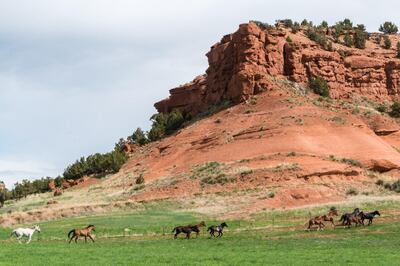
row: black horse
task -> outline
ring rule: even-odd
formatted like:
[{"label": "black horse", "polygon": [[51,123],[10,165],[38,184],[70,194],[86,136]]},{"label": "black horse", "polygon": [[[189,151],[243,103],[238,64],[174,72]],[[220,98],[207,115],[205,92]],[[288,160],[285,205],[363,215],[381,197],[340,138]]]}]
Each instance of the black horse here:
[{"label": "black horse", "polygon": [[352,222],[355,222],[357,227],[358,224],[361,224],[361,220],[359,216],[360,212],[359,208],[355,208],[353,212],[351,213],[346,213],[342,215],[339,221],[340,222],[342,222],[342,226],[346,226],[350,227]]},{"label": "black horse", "polygon": [[172,232],[175,232],[174,237],[175,240],[179,234],[182,233],[186,234],[186,239],[189,239],[192,232],[196,232],[196,238],[199,235],[201,227],[206,226],[205,222],[203,221],[196,225],[178,226],[173,229]]},{"label": "black horse", "polygon": [[380,215],[379,211],[375,210],[374,212],[366,213],[362,213],[361,217],[361,221],[364,226],[364,220],[368,219],[368,226],[373,223],[372,222],[373,220],[376,215],[380,216]]},{"label": "black horse", "polygon": [[216,231],[218,234],[217,238],[218,237],[222,237],[223,235],[223,231],[224,227],[228,227],[228,225],[224,222],[219,225],[213,225],[211,226],[206,230],[210,232],[210,238],[211,236],[216,237],[215,234]]}]

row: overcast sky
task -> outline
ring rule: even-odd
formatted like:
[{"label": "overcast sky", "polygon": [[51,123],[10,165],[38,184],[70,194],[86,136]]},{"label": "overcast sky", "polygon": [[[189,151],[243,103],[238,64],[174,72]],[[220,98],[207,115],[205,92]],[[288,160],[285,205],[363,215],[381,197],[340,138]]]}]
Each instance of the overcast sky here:
[{"label": "overcast sky", "polygon": [[364,23],[369,31],[375,31],[384,20],[391,20],[400,23],[398,12],[400,6],[399,1],[337,1],[312,0],[308,1],[264,1],[200,0],[196,1],[182,0],[157,1],[89,0],[0,0],[0,180],[4,180],[8,187],[22,179],[62,174],[64,168],[80,156],[98,152],[109,152],[120,137],[126,137],[138,126],[148,130],[150,117],[154,112],[153,103],[167,96],[169,89],[191,80],[196,76],[203,73],[207,67],[206,51],[225,34],[235,31],[240,23],[256,20],[272,23],[277,19],[290,18],[301,21],[304,17],[317,23],[327,20],[330,24],[349,16],[355,23]]}]

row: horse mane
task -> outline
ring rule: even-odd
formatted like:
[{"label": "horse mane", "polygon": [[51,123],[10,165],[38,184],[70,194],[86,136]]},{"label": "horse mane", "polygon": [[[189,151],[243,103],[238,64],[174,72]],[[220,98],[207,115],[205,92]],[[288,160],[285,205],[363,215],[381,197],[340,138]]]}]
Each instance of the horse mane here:
[{"label": "horse mane", "polygon": [[89,224],[86,228],[92,227],[96,227],[92,224]]}]

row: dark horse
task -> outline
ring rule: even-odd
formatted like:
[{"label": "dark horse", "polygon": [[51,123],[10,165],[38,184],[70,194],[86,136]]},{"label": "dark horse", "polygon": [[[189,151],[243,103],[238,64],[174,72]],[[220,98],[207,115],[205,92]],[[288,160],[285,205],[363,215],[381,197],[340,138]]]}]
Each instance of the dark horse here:
[{"label": "dark horse", "polygon": [[356,226],[360,224],[362,224],[360,215],[360,211],[359,208],[355,208],[353,212],[351,213],[346,213],[342,215],[339,221],[340,222],[342,222],[341,226],[346,226],[350,227],[352,222],[356,224]]},{"label": "dark horse", "polygon": [[373,220],[376,215],[380,216],[380,215],[379,211],[375,210],[374,212],[366,213],[362,213],[361,217],[361,221],[364,226],[364,220],[368,219],[368,226],[373,223],[372,222]]},{"label": "dark horse", "polygon": [[75,242],[76,244],[79,237],[80,236],[86,237],[85,238],[85,242],[87,242],[87,237],[89,237],[94,243],[94,240],[91,235],[91,231],[95,231],[95,226],[93,225],[88,225],[86,228],[82,229],[73,229],[68,233],[69,243],[71,243],[72,239],[76,238],[75,239]]},{"label": "dark horse", "polygon": [[218,237],[222,237],[223,235],[223,231],[224,227],[228,227],[228,225],[224,222],[219,225],[213,225],[211,226],[206,230],[210,232],[210,238],[211,236],[216,237],[215,234],[216,231],[218,234],[217,238]]},{"label": "dark horse", "polygon": [[186,234],[186,239],[189,239],[192,232],[196,232],[196,238],[199,235],[201,227],[207,226],[206,225],[204,221],[203,221],[196,225],[194,225],[178,226],[173,229],[172,232],[175,232],[174,237],[175,240],[179,234],[182,233]]}]

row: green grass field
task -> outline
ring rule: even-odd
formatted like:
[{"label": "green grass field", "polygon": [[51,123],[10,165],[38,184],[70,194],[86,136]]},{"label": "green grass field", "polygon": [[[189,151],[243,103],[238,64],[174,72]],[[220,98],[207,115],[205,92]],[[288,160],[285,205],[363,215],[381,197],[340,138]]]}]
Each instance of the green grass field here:
[{"label": "green grass field", "polygon": [[[228,220],[229,229],[221,239],[209,239],[204,231],[197,239],[186,240],[182,238],[174,240],[170,231],[175,225],[191,223],[205,219],[207,224],[215,223],[212,218],[208,219],[197,214],[178,212],[150,206],[146,210],[137,212],[133,211],[117,212],[110,214],[85,217],[69,218],[57,221],[40,223],[42,234],[36,234],[29,245],[20,244],[15,240],[6,240],[11,230],[1,229],[0,234],[1,240],[0,265],[142,265],[304,265],[319,264],[338,265],[398,265],[400,257],[400,214],[397,210],[394,202],[379,202],[372,204],[366,204],[359,206],[366,209],[378,208],[383,213],[382,217],[378,217],[375,224],[369,227],[344,229],[340,228],[333,230],[328,225],[326,230],[319,232],[308,232],[303,229],[308,216],[309,209],[301,209],[293,211],[269,211],[258,214],[247,220]],[[78,244],[67,244],[66,239],[67,232],[74,227],[83,227],[89,223],[96,224],[96,242],[86,244],[81,239]],[[312,209],[313,213],[323,212],[327,207]],[[350,210],[353,206],[347,206],[345,210]]]}]

